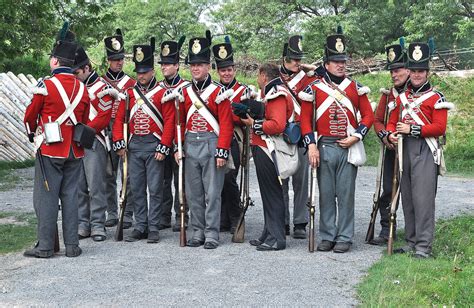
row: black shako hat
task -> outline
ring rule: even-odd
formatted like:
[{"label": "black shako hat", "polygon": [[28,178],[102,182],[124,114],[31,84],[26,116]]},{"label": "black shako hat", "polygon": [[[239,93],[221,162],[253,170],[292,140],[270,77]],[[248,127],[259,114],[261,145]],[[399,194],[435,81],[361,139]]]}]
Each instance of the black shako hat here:
[{"label": "black shako hat", "polygon": [[165,41],[162,42],[160,48],[160,59],[157,63],[164,64],[178,64],[180,57],[179,59],[180,50],[185,40],[185,36],[181,36],[181,37],[178,42],[169,40]]},{"label": "black shako hat", "polygon": [[119,60],[125,58],[124,42],[122,33],[121,29],[116,29],[116,34],[105,38],[104,41],[107,57],[108,60]]},{"label": "black shako hat", "polygon": [[145,73],[149,71],[154,69],[154,59],[155,43],[155,39],[153,36],[150,40],[150,45],[133,45],[133,62],[135,63],[135,67],[134,71],[138,73]]},{"label": "black shako hat", "polygon": [[82,66],[90,62],[90,60],[86,52],[82,46],[78,46],[77,50],[76,48],[76,53],[75,57],[74,64],[72,67],[72,70],[76,70]]},{"label": "black shako hat", "polygon": [[75,34],[69,30],[69,22],[64,22],[63,26],[58,33],[51,52],[51,56],[70,63],[71,66],[75,60],[76,52],[77,47],[78,49],[78,45],[75,41]]},{"label": "black shako hat", "polygon": [[386,68],[389,70],[405,67],[406,63],[406,54],[402,46],[398,44],[393,44],[395,45],[390,45],[386,47],[386,53],[387,61]]},{"label": "black shako hat", "polygon": [[346,41],[345,37],[342,33],[342,27],[338,25],[337,30],[337,34],[330,35],[326,38],[325,51],[325,55],[324,60],[325,62],[330,61],[347,61],[348,57],[346,53]]},{"label": "black shako hat", "polygon": [[191,64],[204,63],[210,64],[210,60],[211,54],[210,47],[212,42],[212,38],[210,30],[206,30],[206,38],[200,37],[196,37],[192,38],[189,42],[187,63]]},{"label": "black shako hat", "polygon": [[303,37],[300,35],[294,35],[289,38],[288,43],[285,43],[283,49],[283,57],[286,57],[290,59],[302,59],[304,55],[304,53],[302,47],[302,41]]},{"label": "black shako hat", "polygon": [[408,49],[407,55],[408,59],[407,60],[407,69],[416,69],[429,70],[430,49],[428,44],[419,42],[409,44]]},{"label": "black shako hat", "polygon": [[227,41],[225,43],[217,44],[213,46],[213,52],[217,68],[223,68],[234,65],[233,53],[233,49],[229,39],[226,35],[225,41]]}]

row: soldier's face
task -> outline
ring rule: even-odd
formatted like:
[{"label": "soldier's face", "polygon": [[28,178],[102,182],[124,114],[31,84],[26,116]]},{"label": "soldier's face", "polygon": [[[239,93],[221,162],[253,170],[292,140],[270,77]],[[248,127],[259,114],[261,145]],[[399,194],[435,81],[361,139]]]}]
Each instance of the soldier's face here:
[{"label": "soldier's face", "polygon": [[345,76],[346,72],[346,61],[328,61],[325,65],[327,71],[332,74],[338,77],[341,77]]},{"label": "soldier's face", "polygon": [[79,68],[77,69],[73,72],[77,79],[78,78],[80,81],[84,82],[89,76],[91,72],[89,66],[87,65],[83,68]]},{"label": "soldier's face", "polygon": [[193,80],[200,81],[204,80],[209,73],[210,69],[210,64],[202,63],[198,63],[194,64],[190,64],[190,69]]},{"label": "soldier's face", "polygon": [[152,79],[155,74],[155,72],[154,70],[150,70],[150,71],[143,73],[137,73],[137,78],[138,82],[142,85],[147,85]]},{"label": "soldier's face", "polygon": [[414,69],[416,70],[410,70],[410,75],[409,73],[411,83],[414,87],[418,87],[422,85],[427,82],[428,76],[428,70],[418,70]]},{"label": "soldier's face", "polygon": [[124,61],[123,57],[122,59],[114,60],[108,60],[110,70],[116,73],[122,71],[124,62]]},{"label": "soldier's face", "polygon": [[297,72],[300,70],[301,60],[299,59],[285,59],[284,64],[285,68],[293,72]]},{"label": "soldier's face", "polygon": [[261,72],[260,72],[257,77],[257,83],[261,91],[263,91],[265,86],[267,82],[267,78],[265,74]]},{"label": "soldier's face", "polygon": [[218,74],[220,78],[221,83],[228,84],[233,81],[235,77],[236,71],[234,66],[229,66],[227,67],[221,68],[217,70]]},{"label": "soldier's face", "polygon": [[397,69],[392,69],[390,72],[392,80],[393,83],[395,87],[399,87],[403,85],[406,81],[408,78],[409,74],[409,70],[405,68],[395,68]]},{"label": "soldier's face", "polygon": [[179,67],[179,65],[177,64],[161,64],[161,71],[163,75],[165,78],[169,78],[173,77],[177,74]]}]

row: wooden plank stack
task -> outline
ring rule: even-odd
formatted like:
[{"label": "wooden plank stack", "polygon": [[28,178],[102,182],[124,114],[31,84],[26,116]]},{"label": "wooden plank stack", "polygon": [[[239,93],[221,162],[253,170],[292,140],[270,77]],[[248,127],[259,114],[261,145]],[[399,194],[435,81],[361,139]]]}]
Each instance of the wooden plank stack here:
[{"label": "wooden plank stack", "polygon": [[33,76],[21,74],[15,75],[11,72],[6,73],[0,73],[0,161],[23,161],[35,158],[33,144],[29,142],[23,122],[24,113],[33,95],[32,88],[38,83]]}]

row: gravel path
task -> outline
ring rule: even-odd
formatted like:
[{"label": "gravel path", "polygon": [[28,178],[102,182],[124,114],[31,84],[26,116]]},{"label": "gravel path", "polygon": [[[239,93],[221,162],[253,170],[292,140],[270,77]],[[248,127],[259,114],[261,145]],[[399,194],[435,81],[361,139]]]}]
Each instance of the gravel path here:
[{"label": "gravel path", "polygon": [[[363,243],[371,209],[371,202],[375,181],[375,167],[364,167],[359,170],[356,194],[356,229],[355,242],[350,253],[342,254],[316,252],[312,254],[307,253],[307,240],[298,240],[288,237],[287,250],[276,252],[258,252],[247,243],[241,244],[232,244],[230,234],[221,233],[221,245],[217,250],[210,251],[199,248],[180,248],[178,233],[174,233],[169,229],[161,232],[161,243],[152,245],[143,241],[134,243],[114,242],[111,238],[103,243],[96,243],[89,239],[81,241],[83,256],[76,258],[56,257],[50,260],[24,258],[18,253],[0,256],[0,306],[18,305],[23,306],[41,305],[48,306],[132,306],[147,305],[242,306],[276,305],[281,306],[352,306],[358,304],[354,287],[363,277],[370,266],[381,257],[383,249]],[[437,202],[437,217],[447,217],[474,212],[474,179],[446,177],[440,178]],[[32,211],[32,169],[18,171],[24,181],[14,191],[0,192],[1,211]],[[252,170],[251,195],[257,205],[247,212],[246,240],[257,237],[261,229],[263,215],[254,170]],[[401,210],[399,216],[399,226],[403,225]],[[109,230],[109,238],[114,236]]]}]

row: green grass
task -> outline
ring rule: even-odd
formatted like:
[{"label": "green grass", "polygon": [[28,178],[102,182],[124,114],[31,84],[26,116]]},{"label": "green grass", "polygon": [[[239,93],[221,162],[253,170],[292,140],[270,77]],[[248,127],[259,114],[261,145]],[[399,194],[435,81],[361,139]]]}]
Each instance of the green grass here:
[{"label": "green grass", "polygon": [[13,174],[15,169],[25,168],[34,166],[34,160],[28,160],[21,162],[10,162],[0,161],[0,191],[6,191],[14,188],[20,179],[17,175]]},{"label": "green grass", "polygon": [[[385,307],[448,306],[468,307],[474,305],[474,262],[474,240],[472,236],[474,232],[474,216],[470,216],[462,216],[448,220],[442,220],[437,222],[433,251],[435,258],[423,260],[414,259],[410,256],[402,255],[383,256],[381,260],[371,267],[366,278],[356,287],[362,306],[367,307],[381,306]],[[401,246],[404,244],[400,241],[395,244]],[[401,239],[403,235],[399,234]]]},{"label": "green grass", "polygon": [[36,219],[34,214],[24,213],[20,213],[0,212],[0,218],[13,218],[19,222],[25,222],[25,225],[13,224],[0,224],[0,254],[3,254],[17,251],[25,248],[34,243],[36,236]]}]

